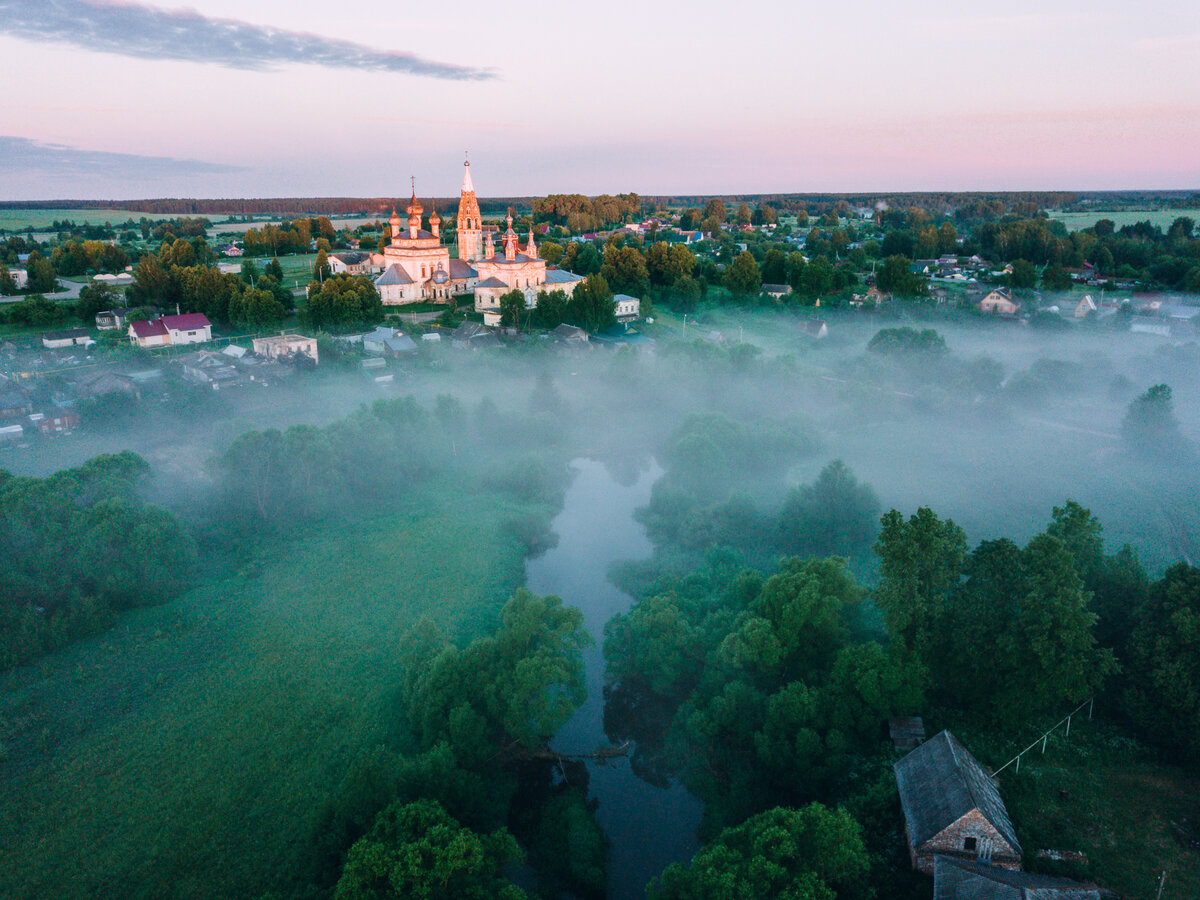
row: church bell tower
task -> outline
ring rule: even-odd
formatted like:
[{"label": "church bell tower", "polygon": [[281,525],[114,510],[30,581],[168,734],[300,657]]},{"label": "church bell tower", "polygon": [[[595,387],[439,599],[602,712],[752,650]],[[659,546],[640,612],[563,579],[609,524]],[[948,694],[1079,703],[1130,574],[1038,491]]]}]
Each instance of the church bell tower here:
[{"label": "church bell tower", "polygon": [[464,172],[457,214],[457,233],[458,259],[473,262],[483,257],[481,214],[471,177],[468,158],[464,163]]}]

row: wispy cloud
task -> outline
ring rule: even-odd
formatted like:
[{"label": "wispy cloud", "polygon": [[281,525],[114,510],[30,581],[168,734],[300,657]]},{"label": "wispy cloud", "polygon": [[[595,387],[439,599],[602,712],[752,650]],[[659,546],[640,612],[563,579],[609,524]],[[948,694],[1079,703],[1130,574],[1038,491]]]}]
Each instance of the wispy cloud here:
[{"label": "wispy cloud", "polygon": [[190,160],[80,149],[64,145],[44,143],[18,136],[0,136],[0,171],[7,176],[25,179],[39,178],[88,177],[114,179],[133,178],[143,180],[163,177],[226,174],[244,171],[241,167]]},{"label": "wispy cloud", "polygon": [[140,58],[200,62],[247,70],[270,70],[285,64],[303,63],[317,66],[403,73],[452,80],[482,80],[496,77],[493,71],[431,60],[404,51],[380,50],[355,43],[234,20],[211,18],[190,10],[168,10],[136,3],[89,0],[0,0],[0,32],[19,38],[72,45],[80,48]]}]

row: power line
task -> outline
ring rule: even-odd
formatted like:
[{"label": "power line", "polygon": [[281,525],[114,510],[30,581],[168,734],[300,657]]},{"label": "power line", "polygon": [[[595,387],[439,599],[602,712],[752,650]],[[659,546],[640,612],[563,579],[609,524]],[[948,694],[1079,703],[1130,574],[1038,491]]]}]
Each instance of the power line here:
[{"label": "power line", "polygon": [[1015,771],[1019,772],[1021,757],[1040,743],[1044,755],[1049,735],[1065,723],[1066,727],[1065,736],[1069,738],[1071,720],[1084,706],[1088,706],[1088,720],[1091,722],[1094,702],[1094,698],[1083,702],[1074,710],[1040,736],[1032,743],[1013,758],[992,773],[993,779],[1002,771],[1015,763]]}]

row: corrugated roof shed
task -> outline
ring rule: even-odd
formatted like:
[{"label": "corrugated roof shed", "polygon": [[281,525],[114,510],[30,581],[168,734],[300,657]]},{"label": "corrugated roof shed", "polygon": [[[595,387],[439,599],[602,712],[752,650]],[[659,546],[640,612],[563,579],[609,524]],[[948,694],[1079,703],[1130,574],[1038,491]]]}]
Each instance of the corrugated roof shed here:
[{"label": "corrugated roof shed", "polygon": [[1030,874],[938,854],[935,858],[934,879],[934,900],[1099,900],[1100,892],[1097,886],[1053,877]]}]

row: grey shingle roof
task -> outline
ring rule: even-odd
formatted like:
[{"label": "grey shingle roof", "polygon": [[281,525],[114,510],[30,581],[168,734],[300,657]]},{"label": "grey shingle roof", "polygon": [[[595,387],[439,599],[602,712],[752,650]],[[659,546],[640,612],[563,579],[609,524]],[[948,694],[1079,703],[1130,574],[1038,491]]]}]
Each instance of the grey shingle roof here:
[{"label": "grey shingle roof", "polygon": [[938,854],[935,857],[934,880],[934,900],[1099,900],[1101,894],[1096,886],[1048,876],[1034,875]]},{"label": "grey shingle roof", "polygon": [[893,766],[897,781],[901,801],[913,846],[917,847],[972,810],[977,809],[1019,854],[1021,849],[996,785],[979,763],[948,731],[943,731],[909,753]]},{"label": "grey shingle roof", "polygon": [[380,275],[376,278],[374,282],[376,286],[400,285],[408,285],[414,283],[413,279],[397,264],[392,264]]},{"label": "grey shingle roof", "polygon": [[452,279],[462,279],[476,277],[478,272],[465,261],[458,259],[449,259],[449,274]]},{"label": "grey shingle roof", "polygon": [[477,286],[484,288],[508,288],[507,284],[495,276],[492,276],[482,281],[478,282]]},{"label": "grey shingle roof", "polygon": [[564,284],[576,282],[584,280],[583,276],[580,276],[565,270],[557,269],[547,269],[545,277],[545,284]]}]

